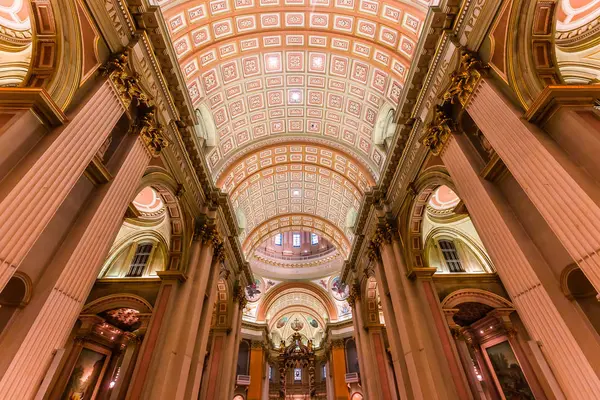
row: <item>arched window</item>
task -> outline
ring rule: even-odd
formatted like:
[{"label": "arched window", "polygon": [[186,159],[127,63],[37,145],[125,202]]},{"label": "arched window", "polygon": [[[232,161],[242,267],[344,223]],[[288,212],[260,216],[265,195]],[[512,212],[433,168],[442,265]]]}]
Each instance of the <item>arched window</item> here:
[{"label": "arched window", "polygon": [[300,247],[301,243],[300,233],[293,233],[292,239],[293,243],[293,247]]},{"label": "arched window", "polygon": [[126,276],[131,277],[139,277],[143,275],[144,270],[148,263],[153,248],[153,244],[149,243],[140,243],[137,247],[133,258],[131,262],[129,270]]},{"label": "arched window", "polygon": [[453,241],[447,240],[439,240],[438,243],[441,250],[444,260],[446,263],[450,272],[464,272],[456,247]]},{"label": "arched window", "polygon": [[311,245],[317,245],[319,242],[319,238],[317,234],[311,233]]}]

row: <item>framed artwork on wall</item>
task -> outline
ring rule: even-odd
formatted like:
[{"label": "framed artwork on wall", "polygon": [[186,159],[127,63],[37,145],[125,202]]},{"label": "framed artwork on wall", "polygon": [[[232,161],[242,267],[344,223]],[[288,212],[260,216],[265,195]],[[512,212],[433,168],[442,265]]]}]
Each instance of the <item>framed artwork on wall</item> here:
[{"label": "framed artwork on wall", "polygon": [[494,380],[503,399],[508,400],[535,400],[534,396],[519,362],[508,340],[505,338],[501,340],[495,340],[482,344],[486,360],[493,375]]},{"label": "framed artwork on wall", "polygon": [[71,371],[67,385],[61,398],[65,400],[91,400],[95,399],[111,356],[110,350],[91,343],[84,343],[83,347]]}]

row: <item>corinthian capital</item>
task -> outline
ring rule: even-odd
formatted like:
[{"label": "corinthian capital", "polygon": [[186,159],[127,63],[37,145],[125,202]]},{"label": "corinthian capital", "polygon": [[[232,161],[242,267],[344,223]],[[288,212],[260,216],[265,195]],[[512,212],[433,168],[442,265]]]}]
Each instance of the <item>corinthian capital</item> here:
[{"label": "corinthian capital", "polygon": [[454,122],[445,112],[442,106],[437,105],[434,110],[434,115],[432,120],[426,127],[425,134],[422,136],[421,141],[424,145],[428,147],[434,155],[440,155],[449,138],[456,129]]},{"label": "corinthian capital", "polygon": [[461,57],[460,63],[458,67],[450,76],[450,85],[446,92],[443,95],[444,102],[450,102],[451,104],[455,104],[457,99],[464,107],[468,102],[471,95],[475,89],[482,75],[482,71],[487,68],[473,53],[464,51]]}]

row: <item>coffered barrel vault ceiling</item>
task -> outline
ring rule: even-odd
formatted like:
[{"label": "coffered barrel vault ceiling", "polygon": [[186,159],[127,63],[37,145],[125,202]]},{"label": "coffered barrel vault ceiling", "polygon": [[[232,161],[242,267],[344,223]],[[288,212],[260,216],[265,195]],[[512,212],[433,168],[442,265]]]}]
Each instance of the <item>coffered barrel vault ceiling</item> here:
[{"label": "coffered barrel vault ceiling", "polygon": [[373,143],[373,133],[380,110],[397,107],[421,29],[428,1],[342,0],[251,0],[175,1],[159,1],[194,106],[210,109],[216,128],[217,144],[206,152],[207,162],[217,186],[229,194],[235,208],[244,212],[247,227],[241,237],[247,255],[269,234],[293,229],[317,231],[337,246],[342,254],[347,253],[354,237],[346,226],[348,211],[358,209],[365,192],[377,182],[386,158],[385,148]]}]

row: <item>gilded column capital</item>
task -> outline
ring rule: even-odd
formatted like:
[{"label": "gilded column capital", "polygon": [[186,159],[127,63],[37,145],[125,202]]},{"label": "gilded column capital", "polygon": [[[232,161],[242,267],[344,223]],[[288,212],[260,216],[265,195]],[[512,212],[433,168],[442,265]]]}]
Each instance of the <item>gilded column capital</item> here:
[{"label": "gilded column capital", "polygon": [[353,308],[354,308],[357,300],[360,300],[361,295],[360,284],[358,283],[354,283],[350,285],[350,293],[347,299],[348,304]]},{"label": "gilded column capital", "polygon": [[454,122],[446,113],[443,106],[435,105],[434,114],[432,121],[428,123],[425,129],[425,133],[421,138],[421,143],[428,147],[435,156],[439,155],[448,141],[453,132],[456,132],[456,126]]},{"label": "gilded column capital", "polygon": [[461,57],[460,63],[457,69],[450,74],[450,86],[443,95],[443,101],[455,104],[457,99],[463,107],[467,104],[478,83],[482,76],[482,71],[488,68],[477,58],[475,54],[467,51],[464,51]]},{"label": "gilded column capital", "polygon": [[101,69],[102,75],[107,76],[115,89],[121,101],[127,110],[134,101],[137,108],[138,114],[131,127],[131,132],[135,134],[139,135],[153,157],[157,157],[164,148],[168,146],[169,142],[165,137],[163,128],[156,120],[156,108],[152,103],[151,97],[145,93],[141,86],[137,75],[129,70],[128,65],[128,57],[127,53],[123,52],[113,56]]},{"label": "gilded column capital", "polygon": [[242,309],[247,305],[247,301],[245,293],[245,289],[241,286],[237,285],[234,291],[234,299],[236,299],[239,303],[239,304]]},{"label": "gilded column capital", "polygon": [[155,121],[155,106],[149,106],[136,120],[132,125],[132,132],[140,136],[140,137],[152,156],[153,157],[158,157],[164,148],[168,147],[169,143],[167,139],[164,136],[164,130],[161,125]]},{"label": "gilded column capital", "polygon": [[100,70],[102,75],[108,77],[124,105],[128,109],[132,102],[136,101],[137,105],[143,104],[147,105],[151,102],[149,98],[140,86],[138,77],[130,71],[128,67],[129,63],[129,57],[125,51],[112,56]]},{"label": "gilded column capital", "polygon": [[341,339],[333,339],[335,340],[331,340],[331,342],[330,346],[332,349],[339,348],[344,348],[344,341]]}]

